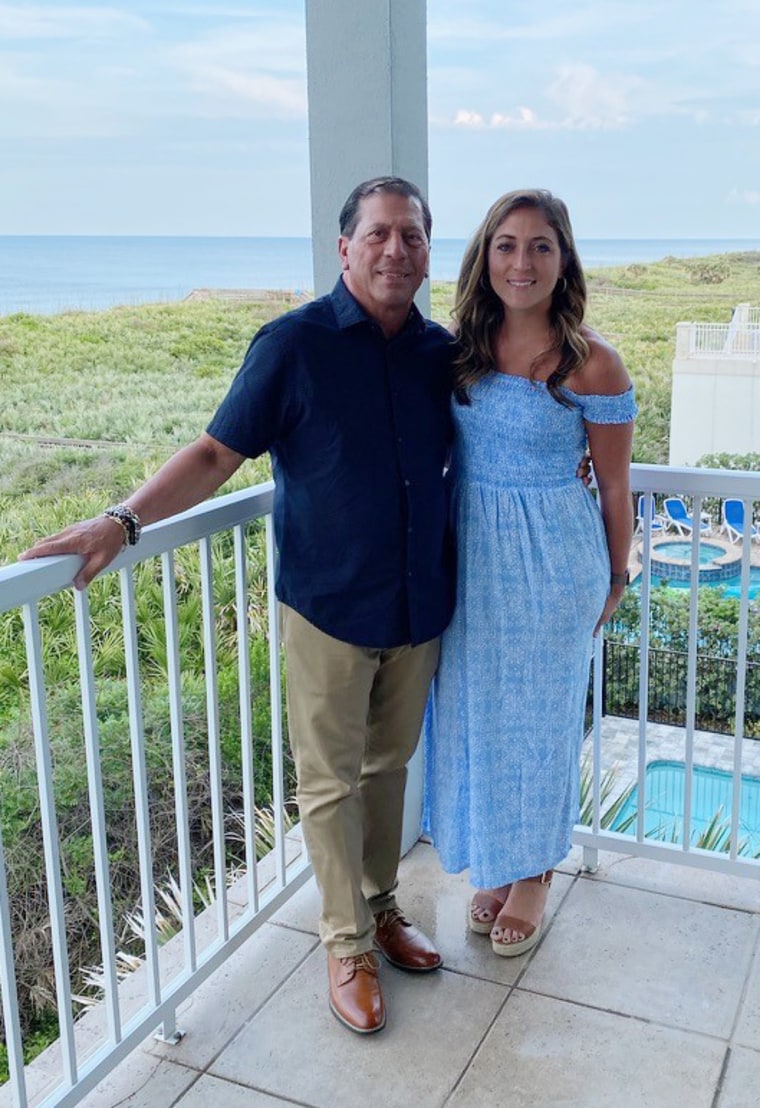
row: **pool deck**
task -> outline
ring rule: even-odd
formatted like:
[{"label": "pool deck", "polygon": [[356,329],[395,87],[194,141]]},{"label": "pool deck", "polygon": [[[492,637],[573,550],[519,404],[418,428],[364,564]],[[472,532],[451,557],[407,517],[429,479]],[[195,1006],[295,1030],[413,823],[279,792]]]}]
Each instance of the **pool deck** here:
[{"label": "pool deck", "polygon": [[[615,769],[616,786],[623,788],[636,780],[638,767],[639,721],[608,716],[603,722],[603,735],[601,747],[602,770]],[[702,731],[694,731],[694,763],[709,768],[733,772],[734,756],[734,736]],[[648,722],[646,728],[646,763],[656,760],[685,761],[686,733],[684,728]],[[760,777],[760,740],[745,739],[741,743],[741,773]],[[590,749],[590,739],[586,739],[585,750]]]}]

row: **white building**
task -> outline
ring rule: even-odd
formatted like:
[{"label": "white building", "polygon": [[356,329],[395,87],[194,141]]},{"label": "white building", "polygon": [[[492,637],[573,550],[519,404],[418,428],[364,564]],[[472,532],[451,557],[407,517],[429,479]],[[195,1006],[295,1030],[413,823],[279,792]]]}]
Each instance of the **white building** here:
[{"label": "white building", "polygon": [[743,454],[760,451],[760,308],[741,303],[735,309],[730,322],[723,324],[682,322],[677,325],[676,352],[673,364],[669,459],[670,466],[694,465],[701,456],[712,453]]}]

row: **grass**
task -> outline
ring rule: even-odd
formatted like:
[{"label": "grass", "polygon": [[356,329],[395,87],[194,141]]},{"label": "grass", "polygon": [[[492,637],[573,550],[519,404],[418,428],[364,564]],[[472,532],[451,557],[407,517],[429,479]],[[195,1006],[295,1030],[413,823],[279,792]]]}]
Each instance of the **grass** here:
[{"label": "grass", "polygon": [[[76,519],[92,516],[136,487],[180,446],[198,436],[222,398],[252,336],[265,321],[296,304],[285,293],[282,298],[248,304],[214,301],[117,308],[102,312],[69,312],[54,316],[35,316],[19,313],[0,319],[0,375],[3,381],[3,409],[0,418],[0,563],[12,561],[33,539]],[[225,492],[263,479],[269,474],[268,462],[246,463],[225,488]]]}]

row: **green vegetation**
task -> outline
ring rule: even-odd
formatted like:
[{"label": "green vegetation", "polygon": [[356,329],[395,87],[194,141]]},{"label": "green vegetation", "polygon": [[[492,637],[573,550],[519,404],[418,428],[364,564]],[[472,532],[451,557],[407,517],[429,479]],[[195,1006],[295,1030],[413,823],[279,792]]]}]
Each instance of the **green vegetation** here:
[{"label": "green vegetation", "polygon": [[[0,319],[0,376],[3,382],[3,409],[0,418],[0,563],[10,561],[37,536],[94,513],[130,491],[183,444],[198,436],[223,396],[253,334],[262,323],[296,304],[283,293],[282,298],[248,304],[213,301],[117,308],[102,312],[71,312],[48,317],[17,314]],[[265,479],[269,472],[267,461],[245,464],[225,491]]]},{"label": "green vegetation", "polygon": [[[4,384],[0,426],[0,564],[9,563],[36,538],[98,512],[136,487],[181,445],[199,434],[224,394],[252,336],[262,323],[296,304],[285,295],[256,303],[217,301],[142,306],[41,317],[20,313],[0,319],[0,378]],[[635,383],[640,409],[635,441],[636,461],[666,462],[675,324],[683,320],[726,321],[736,302],[760,303],[760,255],[744,254],[589,272],[589,321],[620,350]],[[55,1037],[54,998],[33,749],[20,616],[0,616],[0,807],[15,936],[19,991],[29,1052]],[[74,971],[99,962],[82,732],[71,595],[46,600],[41,616],[62,865]],[[115,915],[119,920],[139,904],[133,861],[136,850],[126,694],[117,582],[109,575],[89,590],[94,619],[97,691]],[[136,574],[142,685],[156,879],[177,870],[160,565],[141,564]],[[184,721],[194,878],[202,882],[209,871],[209,770],[196,550],[177,552]],[[231,816],[242,807],[235,641],[236,623],[228,535],[213,541],[225,806]],[[254,632],[252,672],[258,789],[264,790],[270,774],[268,660],[261,607],[266,578],[260,525],[250,526],[250,622]],[[268,461],[247,462],[223,491],[247,486],[269,477]],[[432,315],[443,323],[448,321],[454,286],[434,285]],[[235,834],[228,834],[228,862],[232,869],[241,862]],[[121,935],[126,954],[140,956],[133,934]],[[736,605],[710,619],[733,622]],[[669,628],[683,618],[670,610],[661,617]],[[266,806],[270,798],[259,790],[256,803]],[[677,610],[682,598],[662,602]]]}]

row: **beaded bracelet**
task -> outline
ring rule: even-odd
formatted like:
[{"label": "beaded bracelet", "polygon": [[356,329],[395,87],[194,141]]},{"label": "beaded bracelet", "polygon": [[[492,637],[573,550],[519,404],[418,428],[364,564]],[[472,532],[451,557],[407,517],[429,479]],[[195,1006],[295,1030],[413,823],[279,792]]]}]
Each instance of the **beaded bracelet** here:
[{"label": "beaded bracelet", "polygon": [[107,517],[115,520],[123,527],[125,535],[125,545],[135,546],[140,539],[142,528],[138,515],[129,507],[125,504],[119,504],[106,509],[103,514]]}]

